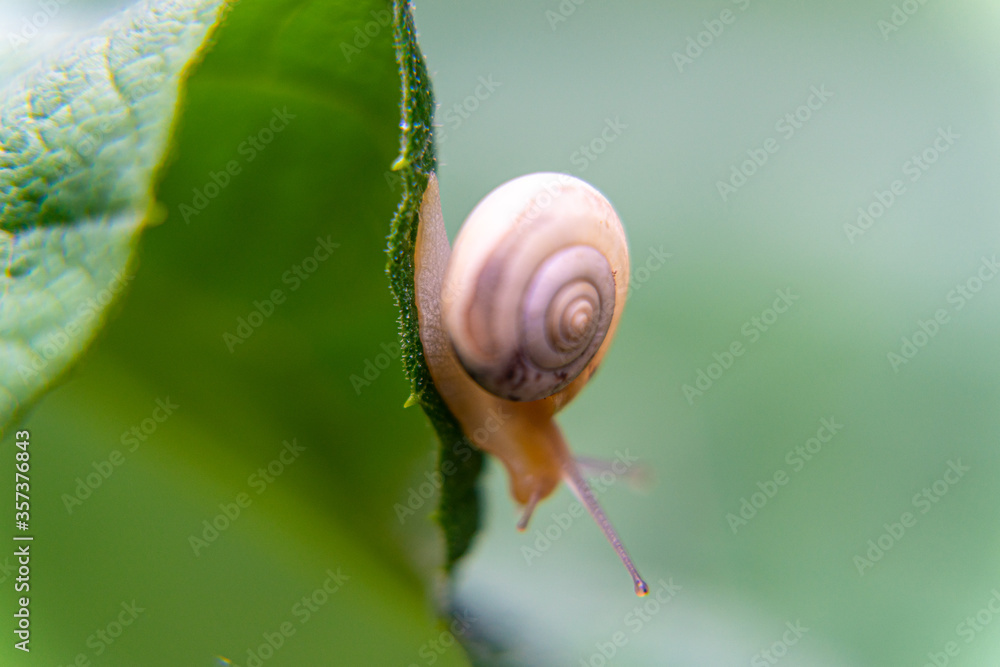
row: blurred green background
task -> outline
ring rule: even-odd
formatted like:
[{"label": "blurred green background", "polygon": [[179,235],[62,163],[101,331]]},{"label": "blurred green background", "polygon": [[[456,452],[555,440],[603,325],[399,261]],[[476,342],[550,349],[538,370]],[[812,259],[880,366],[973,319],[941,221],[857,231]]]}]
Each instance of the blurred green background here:
[{"label": "blurred green background", "polygon": [[[1000,9],[991,2],[914,3],[920,10],[885,38],[878,21],[892,21],[894,2],[556,2],[523,3],[422,2],[416,16],[441,109],[440,181],[446,222],[453,232],[482,195],[506,179],[531,171],[563,170],[592,182],[614,202],[628,232],[634,273],[662,249],[672,257],[637,284],[602,370],[559,419],[576,453],[611,458],[625,446],[650,466],[655,480],[644,494],[617,483],[600,497],[645,577],[683,586],[678,595],[638,628],[628,577],[589,518],[562,531],[551,514],[565,512],[573,498],[565,489],[540,508],[528,533],[520,536],[502,469],[491,468],[487,526],[460,576],[462,597],[517,648],[516,664],[601,665],[599,647],[623,630],[626,640],[613,665],[772,665],[760,652],[783,640],[788,620],[810,629],[780,660],[781,665],[922,665],[953,640],[961,651],[949,664],[988,665],[1000,662],[1000,618],[968,641],[957,626],[984,608],[1000,584],[1000,382],[1000,280],[989,281],[961,308],[947,297],[1000,251],[1000,69]],[[917,523],[861,576],[853,560],[908,510]],[[939,309],[947,310],[949,322],[896,373],[887,359]],[[746,349],[704,394],[689,402],[682,391],[736,340]],[[735,535],[726,518],[781,469],[789,478]],[[845,229],[897,179],[906,190],[853,245]],[[724,202],[717,186],[770,138],[779,148]],[[942,477],[951,459],[971,468],[925,515],[912,497]],[[905,163],[933,146],[941,127],[961,136],[914,183]],[[844,426],[808,463],[785,461],[831,417]],[[747,335],[782,288],[799,299],[765,331]],[[815,86],[833,95],[797,122],[778,123],[807,103]],[[561,536],[538,558],[521,553],[537,539],[534,528]],[[679,70],[674,53],[687,54],[689,36],[707,45]],[[501,84],[485,99],[474,101],[481,76]],[[626,127],[602,137],[608,118]]]},{"label": "blurred green background", "polygon": [[[925,665],[992,665],[1000,661],[1000,621],[989,606],[1000,586],[999,280],[984,279],[1000,246],[997,6],[985,0],[946,3],[552,2],[420,2],[416,16],[439,104],[439,173],[446,221],[452,234],[480,197],[505,180],[530,171],[561,170],[589,180],[614,202],[629,234],[635,285],[614,345],[591,385],[559,418],[576,453],[610,459],[624,449],[641,458],[651,477],[637,494],[620,479],[599,497],[655,593],[672,583],[675,592],[663,605],[637,599],[612,550],[589,519],[559,525],[573,498],[563,489],[541,506],[525,535],[513,530],[517,515],[500,466],[489,467],[484,531],[457,573],[457,602],[471,622],[456,629],[488,663],[538,665]],[[128,328],[111,329],[100,353],[34,411],[29,423],[38,442],[59,450],[37,473],[51,506],[38,510],[51,549],[39,565],[38,639],[44,664],[68,664],[123,601],[146,595],[150,612],[94,665],[211,664],[214,653],[239,660],[289,615],[293,602],[322,584],[326,567],[347,562],[357,579],[266,665],[462,664],[458,649],[428,645],[438,631],[408,564],[432,562],[426,523],[396,521],[392,506],[420,484],[431,459],[432,437],[419,413],[398,409],[407,393],[397,361],[358,397],[349,380],[393,338],[393,309],[373,272],[362,296],[331,305],[319,297],[352,288],[358,271],[376,271],[397,187],[374,162],[359,177],[386,224],[356,234],[371,254],[330,271],[326,291],[303,295],[294,317],[323,319],[343,335],[315,354],[290,354],[291,367],[317,365],[309,391],[328,406],[327,424],[302,415],[324,454],[289,471],[220,542],[193,560],[185,537],[276,454],[283,432],[263,417],[223,424],[182,410],[78,511],[69,516],[58,497],[118,445],[118,434],[149,415],[159,389],[134,384],[134,359],[112,352]],[[73,1],[54,30],[75,28],[126,4]],[[232,279],[271,283],[308,243]],[[198,429],[206,423],[248,436],[259,427],[268,435],[244,452],[217,443],[234,439]],[[795,449],[809,446],[825,418],[843,426],[808,462]],[[125,306],[157,311],[157,285],[137,283]],[[893,192],[893,202],[864,233],[844,228]],[[742,167],[753,174],[723,199],[718,185]],[[779,289],[798,297],[784,314],[768,314]],[[700,396],[684,390],[701,372],[718,375]],[[737,341],[744,351],[725,369],[711,367]],[[733,523],[744,499],[761,505],[745,524]],[[903,339],[926,342],[894,369],[888,355],[910,353]],[[920,333],[940,309],[947,319],[930,338]],[[10,0],[3,11],[15,17],[35,4]],[[178,313],[197,312],[197,303],[175,296]],[[174,356],[148,362],[166,374]],[[308,137],[283,159],[302,156]],[[296,423],[296,410],[285,405],[285,423]],[[956,479],[948,462],[969,470]]]}]

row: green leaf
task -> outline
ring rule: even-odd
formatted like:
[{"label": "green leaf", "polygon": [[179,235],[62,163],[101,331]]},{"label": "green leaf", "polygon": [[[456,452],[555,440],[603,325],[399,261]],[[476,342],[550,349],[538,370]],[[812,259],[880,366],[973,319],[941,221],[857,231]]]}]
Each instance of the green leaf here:
[{"label": "green leaf", "polygon": [[[428,599],[429,581],[444,559],[436,526],[418,516],[401,516],[396,509],[434,468],[432,433],[419,413],[400,409],[407,396],[398,380],[400,351],[385,274],[386,227],[398,196],[386,175],[397,154],[400,75],[394,58],[391,4],[377,0],[243,0],[234,3],[195,67],[183,78],[183,105],[174,107],[168,159],[137,147],[133,158],[162,166],[144,185],[154,188],[158,224],[144,230],[126,297],[71,378],[16,425],[32,433],[32,520],[44,545],[33,559],[33,620],[47,635],[32,650],[45,664],[68,664],[81,654],[95,663],[156,665],[209,664],[219,655],[244,667],[264,655],[263,664],[424,664],[429,649],[438,665],[468,664]],[[124,600],[145,610],[112,644],[102,644],[95,633],[117,619]],[[0,493],[13,497],[12,480],[0,480]],[[0,652],[0,661],[14,661],[10,642]],[[330,573],[347,577],[339,586]],[[133,205],[146,211],[148,198]]]},{"label": "green leaf", "polygon": [[403,85],[401,153],[394,166],[403,187],[403,195],[393,222],[388,251],[389,255],[388,270],[393,293],[400,311],[399,324],[405,371],[411,385],[411,392],[430,419],[440,439],[439,470],[455,470],[451,475],[442,474],[441,498],[437,518],[445,534],[447,549],[446,567],[450,570],[467,551],[479,526],[480,502],[476,484],[483,466],[484,455],[473,446],[435,388],[425,361],[419,336],[418,318],[414,290],[414,255],[420,206],[429,176],[436,168],[433,127],[434,101],[430,79],[418,44],[412,16],[407,3],[397,0],[395,5],[396,19],[396,49]]},{"label": "green leaf", "polygon": [[129,262],[137,235],[146,220],[152,174],[165,149],[182,76],[219,17],[222,0],[172,0],[156,3],[144,2],[103,25],[95,34],[18,76],[0,94],[0,260],[4,265],[0,311],[0,432],[10,419],[56,379],[86,348],[101,325],[107,307],[130,280]]}]

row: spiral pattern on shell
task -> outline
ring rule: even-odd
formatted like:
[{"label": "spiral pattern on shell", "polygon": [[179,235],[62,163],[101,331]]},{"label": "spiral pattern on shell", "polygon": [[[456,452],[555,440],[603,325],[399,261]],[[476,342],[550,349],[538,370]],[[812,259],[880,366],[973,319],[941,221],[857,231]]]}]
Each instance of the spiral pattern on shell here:
[{"label": "spiral pattern on shell", "polygon": [[444,324],[457,355],[466,371],[484,388],[499,397],[517,401],[536,401],[560,391],[600,358],[613,333],[624,304],[629,272],[626,239],[619,219],[609,201],[589,184],[565,174],[537,173],[514,179],[493,190],[469,215],[456,241],[444,280],[442,303]]}]

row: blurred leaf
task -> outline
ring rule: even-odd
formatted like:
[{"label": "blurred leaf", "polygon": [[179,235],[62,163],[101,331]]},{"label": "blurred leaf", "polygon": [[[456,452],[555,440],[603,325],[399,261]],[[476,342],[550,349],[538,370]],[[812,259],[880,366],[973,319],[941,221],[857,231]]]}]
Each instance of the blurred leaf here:
[{"label": "blurred leaf", "polygon": [[105,309],[130,280],[128,265],[137,233],[145,222],[152,172],[164,154],[183,72],[202,46],[224,3],[220,0],[172,0],[158,3],[144,2],[105,24],[94,34],[16,78],[0,94],[0,260],[4,263],[0,324],[0,428],[59,376],[89,344],[104,319]]}]

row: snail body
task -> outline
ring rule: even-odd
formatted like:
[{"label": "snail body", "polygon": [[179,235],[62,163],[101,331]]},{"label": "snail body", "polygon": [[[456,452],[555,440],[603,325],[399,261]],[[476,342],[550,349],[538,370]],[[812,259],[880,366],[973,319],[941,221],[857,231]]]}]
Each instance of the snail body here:
[{"label": "snail body", "polygon": [[512,497],[526,509],[517,527],[525,529],[535,506],[564,480],[597,521],[629,570],[639,596],[648,591],[582,475],[553,417],[579,392],[594,373],[609,346],[624,307],[629,271],[627,244],[619,218],[606,198],[586,182],[564,174],[538,173],[514,179],[493,190],[469,215],[451,250],[445,231],[436,176],[431,175],[422,201],[415,253],[415,283],[421,342],[434,384],[467,435],[489,433],[486,437],[472,437],[478,447],[500,459],[509,474]]}]

